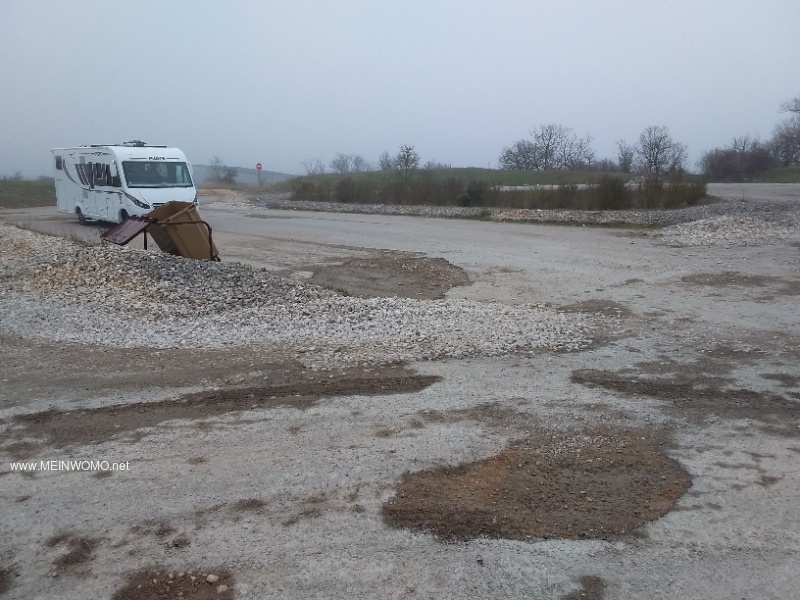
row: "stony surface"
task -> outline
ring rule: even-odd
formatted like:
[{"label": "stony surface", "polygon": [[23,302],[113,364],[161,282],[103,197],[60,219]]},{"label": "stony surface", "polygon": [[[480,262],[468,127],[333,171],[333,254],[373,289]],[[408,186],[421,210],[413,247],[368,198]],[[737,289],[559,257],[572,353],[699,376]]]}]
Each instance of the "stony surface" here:
[{"label": "stony surface", "polygon": [[128,347],[185,348],[212,348],[248,344],[279,346],[305,355],[304,360],[313,365],[497,355],[532,349],[577,350],[589,345],[598,316],[559,313],[539,305],[514,306],[461,299],[427,300],[347,297],[323,287],[287,281],[260,269],[240,264],[185,260],[160,253],[112,247],[87,247],[2,225],[0,280],[0,329],[13,334],[65,341]]},{"label": "stony surface", "polygon": [[777,211],[757,210],[764,207],[753,207],[751,214],[734,212],[729,214],[705,218],[695,221],[674,225],[651,235],[668,244],[680,246],[706,246],[717,245],[730,247],[741,246],[754,246],[785,243],[800,243],[800,216],[794,207],[783,205]]},{"label": "stony surface", "polygon": [[[537,302],[620,317],[627,331],[579,352],[540,352],[412,363],[404,368],[436,382],[408,392],[371,365],[317,372],[259,346],[153,349],[67,343],[14,335],[5,328],[42,328],[13,303],[41,298],[56,309],[48,325],[61,332],[66,305],[87,325],[106,327],[104,318],[86,314],[105,302],[75,303],[68,284],[50,290],[33,276],[84,252],[73,244],[1,231],[0,436],[0,588],[3,599],[168,598],[219,598],[222,585],[238,600],[332,598],[587,598],[671,600],[675,598],[793,598],[800,583],[798,422],[797,411],[769,414],[800,399],[796,366],[800,360],[796,293],[800,255],[796,246],[672,248],[649,237],[596,228],[539,227],[462,220],[402,219],[230,208],[209,209],[224,255],[291,270],[365,256],[382,247],[442,258],[468,271],[472,284],[449,291],[449,299],[413,306],[448,306],[457,294],[485,307],[498,303]],[[503,452],[509,475],[524,475],[509,449],[522,440],[553,440],[537,474],[564,483],[561,455],[573,457],[575,487],[544,516],[555,526],[592,491],[583,486],[606,466],[596,461],[598,427],[616,452],[624,432],[644,431],[635,438],[675,433],[663,451],[692,477],[692,486],[664,516],[629,533],[605,540],[480,539],[443,545],[429,533],[385,526],[381,510],[408,473],[423,473],[449,466],[479,465]],[[130,461],[130,471],[11,472],[11,460],[63,459]],[[64,218],[40,210],[25,212],[36,225],[73,235]],[[144,307],[121,334],[161,331]],[[635,457],[623,471],[646,491]],[[547,482],[519,477],[522,488],[554,490]],[[60,276],[79,281],[83,275],[77,262]],[[240,309],[234,300],[217,313],[228,319]],[[136,266],[143,273],[164,273],[165,265]],[[139,265],[130,253],[117,251],[123,264]],[[219,271],[194,273],[215,282],[226,270]],[[65,570],[56,567],[68,557],[81,561]],[[481,469],[487,487],[497,470]],[[483,487],[490,506],[496,488]],[[123,340],[115,329],[101,334]]]}]

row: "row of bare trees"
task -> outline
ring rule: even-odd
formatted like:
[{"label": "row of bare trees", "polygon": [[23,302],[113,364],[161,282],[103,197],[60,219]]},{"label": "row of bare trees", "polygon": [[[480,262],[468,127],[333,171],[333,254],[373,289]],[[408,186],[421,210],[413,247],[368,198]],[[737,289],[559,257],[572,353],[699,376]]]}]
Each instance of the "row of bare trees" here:
[{"label": "row of bare trees", "polygon": [[618,170],[628,173],[637,170],[651,178],[659,180],[664,176],[684,167],[687,155],[686,146],[673,139],[667,127],[651,126],[644,130],[635,144],[630,144],[621,139],[617,143],[618,150],[617,163],[606,159],[595,164],[595,153],[591,146],[591,137],[579,138],[571,128],[556,124],[539,125],[530,131],[531,139],[522,139],[503,149],[499,158],[500,169],[521,170]]},{"label": "row of bare trees", "polygon": [[773,167],[789,167],[800,164],[800,96],[796,96],[781,106],[783,112],[790,115],[778,124],[769,140],[763,142],[757,137],[746,135],[734,138],[729,145],[711,150],[703,154],[699,162],[699,166],[705,175],[716,181],[746,181]]},{"label": "row of bare trees", "polygon": [[[414,146],[405,144],[400,146],[398,152],[394,155],[390,155],[388,151],[384,151],[378,158],[378,169],[384,171],[396,171],[401,174],[406,182],[410,173],[420,167],[420,157]],[[339,152],[329,164],[331,171],[338,174],[348,174],[372,171],[376,169],[361,156],[356,154],[348,154]],[[301,163],[305,170],[307,175],[320,175],[326,172],[324,165],[319,159],[305,161]],[[448,166],[434,161],[429,161],[421,168],[428,169],[446,168]]]}]

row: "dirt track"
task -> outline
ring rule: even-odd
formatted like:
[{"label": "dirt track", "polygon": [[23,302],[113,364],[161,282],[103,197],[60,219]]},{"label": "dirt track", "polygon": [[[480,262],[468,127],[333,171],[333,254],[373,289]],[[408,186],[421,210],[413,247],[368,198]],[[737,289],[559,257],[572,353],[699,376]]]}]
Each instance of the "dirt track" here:
[{"label": "dirt track", "polygon": [[[0,470],[0,598],[163,598],[182,590],[185,598],[470,597],[495,598],[789,598],[800,585],[800,510],[795,499],[800,487],[800,331],[796,317],[800,254],[795,246],[696,249],[664,247],[640,235],[610,230],[272,211],[250,219],[251,211],[214,205],[203,213],[214,224],[222,256],[258,264],[302,282],[311,279],[347,293],[388,294],[400,287],[407,294],[544,303],[571,311],[592,311],[620,320],[588,350],[571,354],[549,352],[319,372],[303,367],[304,358],[261,347],[214,350],[115,349],[0,337],[0,399],[3,461]],[[130,461],[131,471],[11,473],[10,461],[66,458]],[[75,227],[50,211],[0,214],[0,218],[29,220],[62,233]]]}]

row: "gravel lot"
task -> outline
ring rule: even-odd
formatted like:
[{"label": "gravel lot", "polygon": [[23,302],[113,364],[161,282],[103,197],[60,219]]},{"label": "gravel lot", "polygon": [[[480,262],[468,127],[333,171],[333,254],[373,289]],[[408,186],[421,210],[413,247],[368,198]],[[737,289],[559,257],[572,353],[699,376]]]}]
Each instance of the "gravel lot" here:
[{"label": "gravel lot", "polygon": [[[190,262],[139,249],[98,248],[96,227],[80,228],[51,210],[0,211],[0,482],[0,597],[7,598],[538,598],[790,598],[800,585],[799,470],[800,438],[800,237],[798,197],[778,189],[756,199],[737,198],[664,216],[670,226],[648,232],[501,222],[285,210],[275,199],[220,198],[202,210],[213,226],[223,263]],[[120,460],[129,470],[13,471],[12,460]],[[52,235],[46,236],[13,227],[14,222]]]}]

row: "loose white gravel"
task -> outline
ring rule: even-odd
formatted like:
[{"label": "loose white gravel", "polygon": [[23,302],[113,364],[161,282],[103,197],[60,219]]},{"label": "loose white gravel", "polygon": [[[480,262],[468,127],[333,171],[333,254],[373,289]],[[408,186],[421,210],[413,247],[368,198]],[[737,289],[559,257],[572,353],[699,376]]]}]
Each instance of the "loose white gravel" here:
[{"label": "loose white gravel", "polygon": [[800,218],[796,209],[792,212],[783,211],[773,215],[756,214],[748,216],[738,215],[726,215],[707,218],[692,222],[675,225],[650,234],[664,243],[681,246],[724,246],[728,247],[770,245],[785,243],[800,243]]},{"label": "loose white gravel", "polygon": [[[4,225],[0,226],[0,332],[58,340],[123,347],[177,347],[216,348],[236,345],[259,344],[299,354],[311,366],[475,356],[495,356],[532,349],[577,350],[587,347],[602,319],[599,315],[561,313],[540,305],[509,306],[498,302],[480,302],[463,299],[427,300],[347,297],[322,287],[285,280],[251,266],[181,259],[160,253],[114,247],[85,247],[61,238],[44,236]],[[627,222],[675,224],[649,234],[658,242],[680,246],[744,246],[800,242],[800,206],[794,202],[755,202],[730,200],[677,211],[632,211],[625,214]],[[269,200],[249,198],[250,206],[291,204],[294,208],[371,211],[372,206],[298,202],[274,195]],[[431,215],[472,210],[447,207],[380,207],[382,212],[429,210]],[[569,221],[578,211],[524,211],[541,214],[542,220]],[[620,221],[617,214],[579,213],[586,222]],[[493,219],[509,214],[495,210]]]},{"label": "loose white gravel", "polygon": [[64,341],[124,347],[177,347],[216,348],[236,345],[259,344],[296,352],[311,366],[475,356],[493,356],[532,349],[579,350],[589,345],[601,316],[558,312],[539,305],[509,306],[499,303],[455,299],[429,300],[348,297],[317,286],[288,281],[244,264],[186,260],[161,253],[114,247],[87,247],[7,226],[0,226],[0,332]]}]

